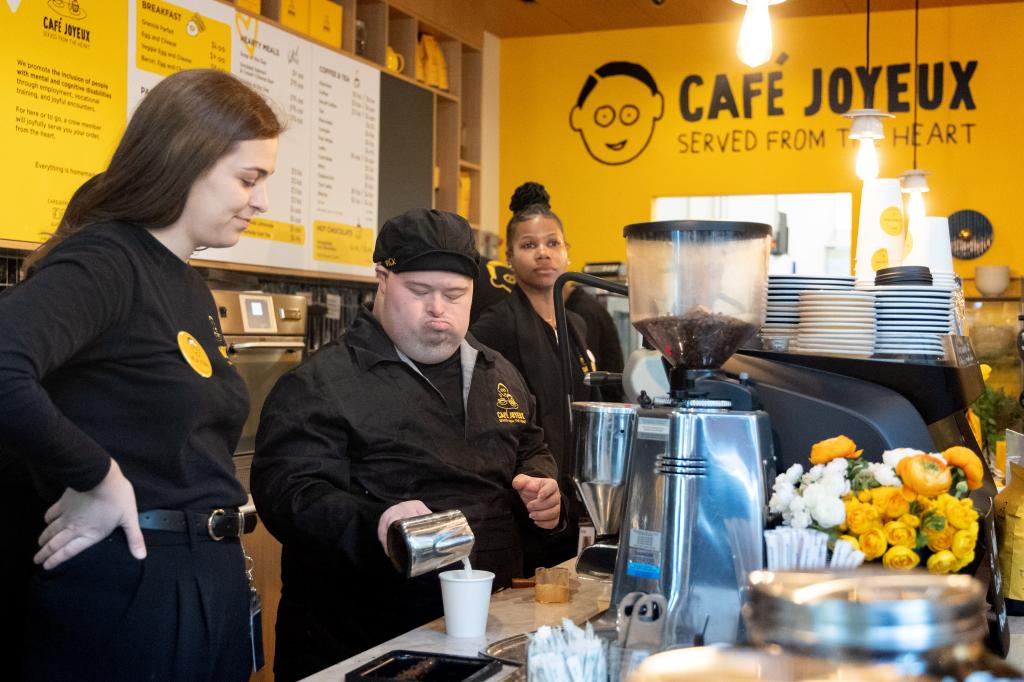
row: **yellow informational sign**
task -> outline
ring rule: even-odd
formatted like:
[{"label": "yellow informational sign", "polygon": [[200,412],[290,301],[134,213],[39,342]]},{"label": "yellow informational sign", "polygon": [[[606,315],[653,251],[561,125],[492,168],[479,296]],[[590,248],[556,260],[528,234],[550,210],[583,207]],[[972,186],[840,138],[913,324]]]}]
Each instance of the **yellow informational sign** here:
[{"label": "yellow informational sign", "polygon": [[[544,183],[571,241],[573,263],[624,259],[623,226],[652,218],[652,200],[661,197],[811,193],[850,193],[854,199],[852,222],[856,226],[862,184],[855,174],[856,144],[849,139],[849,111],[870,105],[895,115],[883,123],[885,138],[877,142],[881,178],[895,178],[915,166],[928,172],[927,214],[945,217],[965,208],[981,212],[993,223],[992,248],[978,259],[956,262],[968,276],[978,262],[1019,264],[1024,247],[1024,230],[1020,230],[1019,163],[1024,147],[1019,118],[1023,104],[1019,32],[995,28],[1024,26],[1024,2],[961,5],[920,11],[919,67],[914,69],[914,11],[889,11],[872,13],[870,65],[865,64],[865,14],[772,18],[773,55],[765,65],[750,69],[738,59],[735,48],[744,8],[737,5],[731,22],[502,39],[500,61],[500,203],[505,206],[515,187],[528,179]],[[504,225],[507,211],[491,218]]]},{"label": "yellow informational sign", "polygon": [[0,108],[4,110],[3,162],[0,166],[0,198],[4,209],[0,221],[0,237],[21,241],[42,242],[55,229],[73,192],[88,178],[104,169],[125,124],[125,56],[127,49],[127,16],[122,4],[105,0],[23,0],[16,2],[10,0],[0,3],[0,22],[4,36],[0,44]]},{"label": "yellow informational sign", "polygon": [[164,76],[186,69],[197,68],[213,68],[227,71],[231,70],[231,29],[228,25],[175,5],[157,0],[137,0],[136,43],[136,68]]},{"label": "yellow informational sign", "polygon": [[374,229],[323,221],[313,221],[313,260],[352,265],[365,266],[371,263],[375,238]]},{"label": "yellow informational sign", "polygon": [[260,218],[252,218],[244,235],[251,238],[274,241],[289,244],[301,245],[305,243],[306,237],[305,227],[301,224],[290,223]]}]

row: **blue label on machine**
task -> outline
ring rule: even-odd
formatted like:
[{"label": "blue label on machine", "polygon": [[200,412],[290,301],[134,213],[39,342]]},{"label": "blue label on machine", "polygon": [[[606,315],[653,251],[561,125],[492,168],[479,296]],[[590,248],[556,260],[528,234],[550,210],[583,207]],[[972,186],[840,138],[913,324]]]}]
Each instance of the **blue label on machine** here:
[{"label": "blue label on machine", "polygon": [[653,579],[660,579],[660,566],[656,565],[629,561],[627,564],[627,575],[634,577]]}]

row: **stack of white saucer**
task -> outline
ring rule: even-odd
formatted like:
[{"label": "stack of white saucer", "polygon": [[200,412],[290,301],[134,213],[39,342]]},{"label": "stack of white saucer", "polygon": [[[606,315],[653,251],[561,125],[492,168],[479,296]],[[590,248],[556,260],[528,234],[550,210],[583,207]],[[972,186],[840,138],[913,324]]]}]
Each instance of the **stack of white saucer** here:
[{"label": "stack of white saucer", "polygon": [[895,355],[918,355],[938,358],[943,355],[942,335],[950,333],[950,308],[951,290],[924,286],[891,285],[872,288],[875,295],[876,317],[876,354]]},{"label": "stack of white saucer", "polygon": [[761,331],[762,337],[788,337],[793,338],[797,337],[800,318],[800,293],[806,291],[849,291],[853,289],[854,278],[847,276],[815,275],[770,275],[769,279],[766,321]]},{"label": "stack of white saucer", "polygon": [[870,292],[851,290],[841,291],[805,291],[800,293],[798,334],[795,347],[802,352],[868,357],[872,355],[875,342],[875,298]]}]

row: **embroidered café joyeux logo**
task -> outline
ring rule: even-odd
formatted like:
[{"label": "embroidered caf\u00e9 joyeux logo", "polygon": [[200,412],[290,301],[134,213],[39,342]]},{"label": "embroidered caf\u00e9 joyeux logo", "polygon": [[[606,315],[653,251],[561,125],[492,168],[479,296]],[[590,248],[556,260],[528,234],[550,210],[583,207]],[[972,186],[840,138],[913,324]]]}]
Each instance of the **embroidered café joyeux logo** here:
[{"label": "embroidered caf\u00e9 joyeux logo", "polygon": [[497,386],[496,415],[500,423],[514,423],[523,424],[527,423],[525,415],[519,408],[519,403],[503,383],[498,383]]},{"label": "embroidered caf\u00e9 joyeux logo", "polygon": [[235,19],[235,24],[242,42],[246,49],[249,57],[253,57],[257,45],[258,29],[259,22],[256,18],[240,12],[236,12]]}]

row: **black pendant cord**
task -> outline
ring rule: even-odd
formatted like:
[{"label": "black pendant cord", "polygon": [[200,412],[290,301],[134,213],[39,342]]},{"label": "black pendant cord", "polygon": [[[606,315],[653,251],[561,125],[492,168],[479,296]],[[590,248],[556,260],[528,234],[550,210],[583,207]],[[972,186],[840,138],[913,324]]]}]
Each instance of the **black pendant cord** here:
[{"label": "black pendant cord", "polygon": [[918,114],[919,91],[921,84],[921,79],[919,71],[919,0],[915,0],[914,21],[914,96],[913,123],[911,139],[913,154],[913,169],[917,171],[917,136]]},{"label": "black pendant cord", "polygon": [[[866,30],[865,69],[867,78],[870,79],[871,71],[870,49],[871,7],[871,0],[866,0]],[[865,89],[865,108],[874,108],[874,93],[872,87],[872,91],[869,95]]]}]

